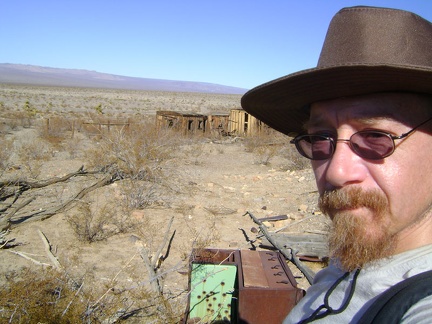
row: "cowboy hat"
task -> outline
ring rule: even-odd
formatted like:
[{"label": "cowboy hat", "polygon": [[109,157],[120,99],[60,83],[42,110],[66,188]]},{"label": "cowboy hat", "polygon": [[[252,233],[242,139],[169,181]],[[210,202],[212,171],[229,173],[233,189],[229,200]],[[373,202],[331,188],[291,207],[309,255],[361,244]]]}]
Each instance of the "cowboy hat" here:
[{"label": "cowboy hat", "polygon": [[241,99],[243,109],[269,126],[283,133],[292,135],[303,132],[303,126],[308,117],[309,105],[314,102],[348,96],[380,92],[397,91],[415,92],[432,94],[432,23],[410,12],[394,9],[361,6],[341,9],[333,18],[329,26],[317,67],[287,75],[259,86],[247,92]]}]

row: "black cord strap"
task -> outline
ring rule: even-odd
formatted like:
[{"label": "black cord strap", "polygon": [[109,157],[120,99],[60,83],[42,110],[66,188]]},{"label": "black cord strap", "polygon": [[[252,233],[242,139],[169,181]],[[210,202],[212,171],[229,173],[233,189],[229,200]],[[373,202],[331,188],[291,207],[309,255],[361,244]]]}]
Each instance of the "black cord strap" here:
[{"label": "black cord strap", "polygon": [[324,297],[324,301],[322,305],[317,308],[311,315],[311,316],[304,320],[298,323],[301,324],[309,323],[315,320],[323,318],[329,315],[338,314],[344,311],[348,306],[353,296],[355,289],[357,278],[360,272],[360,269],[357,269],[354,273],[350,288],[349,293],[347,297],[339,309],[333,309],[329,304],[329,300],[330,296],[339,284],[345,279],[349,276],[350,272],[347,272],[337,280],[335,282],[326,293]]}]

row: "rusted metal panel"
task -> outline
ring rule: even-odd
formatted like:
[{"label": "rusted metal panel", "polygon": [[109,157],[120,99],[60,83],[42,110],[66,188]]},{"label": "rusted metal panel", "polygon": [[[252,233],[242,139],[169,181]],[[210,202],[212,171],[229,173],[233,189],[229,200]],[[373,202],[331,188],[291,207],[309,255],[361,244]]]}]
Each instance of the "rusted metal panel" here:
[{"label": "rusted metal panel", "polygon": [[[282,322],[289,312],[299,301],[304,295],[304,291],[298,288],[295,279],[286,264],[280,253],[267,251],[241,251],[241,262],[243,270],[238,272],[239,277],[238,308],[238,323],[245,323],[252,324],[257,323],[278,324]],[[251,282],[250,273],[255,270],[264,274],[267,285],[266,287],[261,284],[265,279],[261,278],[259,282]],[[245,259],[248,266],[246,272],[243,264]]]},{"label": "rusted metal panel", "polygon": [[241,262],[242,266],[243,286],[246,287],[254,287],[269,288],[269,282],[268,282],[264,267],[262,265],[261,258],[260,254],[255,251],[243,250],[241,253]]}]

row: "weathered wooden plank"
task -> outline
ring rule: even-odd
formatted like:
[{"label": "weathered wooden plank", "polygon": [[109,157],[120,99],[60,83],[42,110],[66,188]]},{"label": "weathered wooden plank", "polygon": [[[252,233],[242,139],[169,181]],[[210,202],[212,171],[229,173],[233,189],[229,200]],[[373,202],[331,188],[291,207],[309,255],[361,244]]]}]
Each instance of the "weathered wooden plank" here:
[{"label": "weathered wooden plank", "polygon": [[286,215],[280,215],[276,216],[273,216],[261,218],[257,219],[262,222],[263,221],[275,221],[284,220],[288,219],[288,216]]},{"label": "weathered wooden plank", "polygon": [[[295,234],[279,233],[275,233],[271,235],[281,246],[297,251],[297,256],[304,256],[315,257],[321,259],[328,257],[329,253],[328,248],[328,244],[326,235],[312,234]],[[261,246],[268,247],[272,245],[267,239],[263,237]]]}]

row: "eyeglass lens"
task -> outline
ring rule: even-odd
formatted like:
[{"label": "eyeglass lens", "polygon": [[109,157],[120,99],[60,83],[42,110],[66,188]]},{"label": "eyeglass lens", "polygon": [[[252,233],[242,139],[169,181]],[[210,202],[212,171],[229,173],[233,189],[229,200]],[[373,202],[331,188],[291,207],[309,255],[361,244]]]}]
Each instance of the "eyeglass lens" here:
[{"label": "eyeglass lens", "polygon": [[330,137],[323,135],[304,135],[297,137],[294,141],[299,152],[301,154],[307,158],[314,160],[322,160],[329,159],[333,154],[338,141],[348,142],[352,150],[358,155],[366,159],[376,160],[385,158],[393,153],[394,149],[394,142],[390,135],[386,133],[377,131],[363,131],[353,134],[349,140],[336,140]]}]

